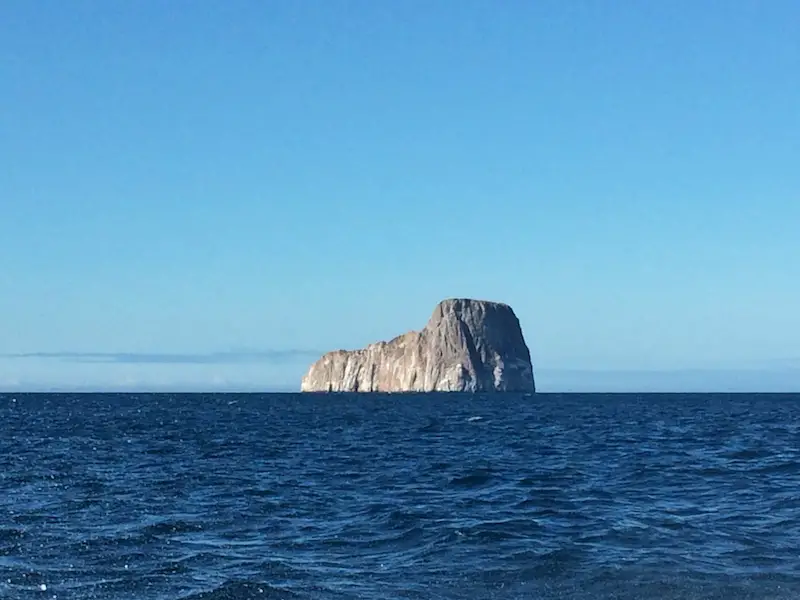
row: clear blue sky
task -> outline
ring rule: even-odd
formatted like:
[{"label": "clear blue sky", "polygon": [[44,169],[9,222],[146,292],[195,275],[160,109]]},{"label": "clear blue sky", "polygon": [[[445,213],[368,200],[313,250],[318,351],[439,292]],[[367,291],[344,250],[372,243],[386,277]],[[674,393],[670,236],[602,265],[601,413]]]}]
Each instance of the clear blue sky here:
[{"label": "clear blue sky", "polygon": [[634,370],[641,390],[660,386],[641,374],[655,370],[712,369],[694,387],[729,388],[731,371],[763,368],[800,390],[800,6],[795,0],[678,0],[670,2],[521,1],[131,2],[6,0],[0,7],[0,387],[295,386],[316,351],[354,347],[424,325],[437,300],[465,295],[509,302],[520,316],[543,390],[568,389],[594,370],[606,371],[602,384],[611,389]]}]

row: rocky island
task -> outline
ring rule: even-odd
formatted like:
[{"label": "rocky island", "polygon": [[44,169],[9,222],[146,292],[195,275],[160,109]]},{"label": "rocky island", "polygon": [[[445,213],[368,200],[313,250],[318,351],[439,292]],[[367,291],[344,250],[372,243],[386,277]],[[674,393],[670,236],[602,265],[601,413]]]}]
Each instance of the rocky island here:
[{"label": "rocky island", "polygon": [[468,299],[447,299],[438,304],[425,327],[420,331],[411,331],[386,342],[377,342],[355,351],[339,350],[327,353],[311,366],[301,383],[301,392],[418,392],[441,391],[472,392],[535,392],[535,386],[530,353],[523,336],[519,321],[511,307],[502,303]]}]

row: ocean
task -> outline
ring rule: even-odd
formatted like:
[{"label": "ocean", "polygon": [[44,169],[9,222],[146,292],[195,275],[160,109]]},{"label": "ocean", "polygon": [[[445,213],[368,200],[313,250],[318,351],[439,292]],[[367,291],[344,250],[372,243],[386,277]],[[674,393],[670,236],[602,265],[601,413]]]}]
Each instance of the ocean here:
[{"label": "ocean", "polygon": [[0,597],[6,599],[198,600],[291,599],[717,599],[800,598],[800,395],[781,395],[424,394],[414,395],[185,394],[0,394]]}]

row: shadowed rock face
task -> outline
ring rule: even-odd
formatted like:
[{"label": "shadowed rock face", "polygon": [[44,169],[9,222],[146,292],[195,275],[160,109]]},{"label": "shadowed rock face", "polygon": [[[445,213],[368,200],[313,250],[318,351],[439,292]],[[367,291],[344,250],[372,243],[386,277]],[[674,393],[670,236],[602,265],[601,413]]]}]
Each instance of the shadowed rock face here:
[{"label": "shadowed rock face", "polygon": [[404,334],[388,342],[378,342],[359,350],[349,351],[340,350],[327,353],[311,366],[301,383],[301,392],[343,392],[464,391],[468,392],[489,391],[534,392],[535,388],[529,350],[524,340],[519,321],[510,306],[500,303],[467,299],[449,299],[438,304],[424,329]]}]

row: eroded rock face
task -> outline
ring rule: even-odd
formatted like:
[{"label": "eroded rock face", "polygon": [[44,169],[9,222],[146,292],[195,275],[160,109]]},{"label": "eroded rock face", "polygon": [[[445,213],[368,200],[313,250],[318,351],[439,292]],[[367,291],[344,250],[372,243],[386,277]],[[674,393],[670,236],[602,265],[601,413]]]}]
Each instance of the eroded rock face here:
[{"label": "eroded rock face", "polygon": [[530,352],[524,340],[519,321],[510,306],[501,303],[468,299],[449,299],[438,304],[424,329],[404,334],[388,342],[378,342],[358,350],[329,352],[312,365],[300,384],[302,392],[344,392],[503,391],[534,392],[535,388]]}]

